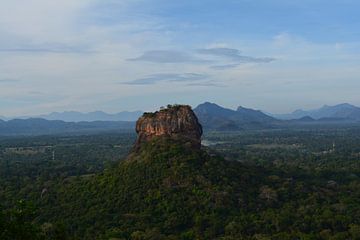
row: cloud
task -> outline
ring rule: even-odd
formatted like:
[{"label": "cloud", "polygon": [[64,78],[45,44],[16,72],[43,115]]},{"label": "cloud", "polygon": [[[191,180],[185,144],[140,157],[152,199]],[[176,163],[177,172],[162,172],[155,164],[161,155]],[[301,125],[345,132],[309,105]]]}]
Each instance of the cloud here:
[{"label": "cloud", "polygon": [[224,70],[234,68],[239,66],[241,64],[237,63],[234,63],[236,64],[232,64],[218,65],[210,66],[210,68],[217,70]]},{"label": "cloud", "polygon": [[2,1],[2,6],[0,10],[0,25],[1,33],[6,33],[15,37],[31,40],[33,42],[47,42],[59,39],[66,34],[71,33],[75,26],[73,24],[81,13],[85,9],[92,4],[92,0],[82,0],[76,1],[68,0],[58,1],[36,0],[30,0],[26,1],[18,0],[14,0],[10,1]]},{"label": "cloud", "polygon": [[0,83],[16,83],[21,81],[19,79],[5,78],[4,79],[0,79]]},{"label": "cloud", "polygon": [[0,52],[7,52],[12,53],[10,52],[29,53],[92,53],[95,51],[91,51],[86,49],[82,47],[61,46],[59,46],[39,47],[35,46],[23,46],[25,47],[5,48],[0,48]]},{"label": "cloud", "polygon": [[[191,53],[169,50],[156,50],[144,52],[142,55],[136,58],[126,59],[129,61],[143,61],[157,63],[213,63],[217,61],[218,65],[210,66],[210,68],[217,70],[223,70],[237,67],[241,64],[248,63],[267,63],[271,62],[275,60],[274,58],[266,57],[255,57],[242,55],[240,51],[237,49],[221,47],[214,47],[216,48],[199,49],[195,52]],[[215,59],[201,59],[196,57],[194,53],[200,54],[204,56],[213,56],[218,57]]]},{"label": "cloud", "polygon": [[196,62],[201,62],[204,60],[198,59],[197,59],[193,56],[185,52],[176,51],[168,50],[152,50],[154,51],[149,51],[145,52],[140,56],[136,58],[128,59],[128,61],[144,61],[158,63],[177,63]]},{"label": "cloud", "polygon": [[143,78],[132,81],[124,83],[126,84],[135,85],[148,85],[155,84],[159,82],[182,82],[197,81],[207,79],[208,77],[207,75],[195,73],[183,73],[179,74],[173,73],[162,73],[158,74],[153,74]]},{"label": "cloud", "polygon": [[225,58],[226,60],[230,61],[230,63],[221,65],[213,66],[211,68],[219,70],[221,70],[233,68],[245,63],[267,63],[271,62],[275,60],[274,58],[266,57],[255,57],[243,55],[241,53],[238,49],[228,48],[209,48],[205,49],[198,49],[197,52],[199,54],[212,56]]},{"label": "cloud", "polygon": [[208,48],[206,49],[199,49],[197,52],[201,54],[211,55],[227,57],[231,58],[235,58],[235,59],[239,57],[241,52],[239,50],[230,48]]},{"label": "cloud", "polygon": [[[258,24],[250,20],[262,18],[263,10],[247,19],[246,14],[239,14],[247,21],[234,21],[230,16],[228,11],[222,11],[219,4],[201,14],[178,14],[179,7],[188,13],[196,8],[190,6],[195,1],[184,1],[174,4],[161,4],[168,1],[128,0],[64,0],[60,1],[38,0],[1,1],[0,16],[0,80],[1,114],[12,115],[38,114],[50,111],[63,111],[71,109],[89,111],[106,108],[111,111],[125,110],[133,107],[145,109],[174,98],[194,103],[209,97],[221,99],[226,98],[228,103],[240,100],[271,104],[275,93],[277,104],[284,105],[289,104],[282,99],[291,99],[300,103],[307,99],[318,101],[336,101],[335,96],[342,101],[341,96],[346,96],[349,100],[358,101],[356,90],[359,84],[359,42],[356,25],[349,28],[355,38],[348,39],[340,34],[314,39],[308,34],[315,31],[306,28],[289,34],[279,32],[290,28],[283,25],[288,19],[273,20],[280,26],[259,34]],[[226,12],[220,25],[213,21],[213,14]],[[302,85],[301,93],[306,92],[307,97],[289,94]],[[215,92],[199,94],[199,88],[214,87]],[[125,100],[108,106],[107,103],[120,97]],[[22,98],[29,95],[36,99],[32,103]],[[241,28],[245,31],[241,35],[231,29]],[[250,66],[232,71],[230,69],[249,64]],[[282,84],[289,79],[298,85]],[[145,101],[137,96],[149,96],[150,101]],[[43,97],[35,97],[37,91],[45,94]],[[215,89],[221,83],[228,87]],[[120,78],[122,82],[134,80],[125,84],[118,84]],[[326,35],[331,33],[325,23]],[[307,89],[312,84],[316,84],[308,92]],[[265,57],[275,57],[280,60],[271,62],[275,59]],[[190,23],[192,27],[180,27]],[[309,76],[314,83],[308,82]],[[261,67],[253,68],[260,63]],[[246,38],[245,36],[259,36]]]},{"label": "cloud", "polygon": [[193,86],[208,87],[226,87],[226,85],[220,84],[212,81],[208,81],[206,82],[200,82],[190,83],[186,85],[189,86]]}]

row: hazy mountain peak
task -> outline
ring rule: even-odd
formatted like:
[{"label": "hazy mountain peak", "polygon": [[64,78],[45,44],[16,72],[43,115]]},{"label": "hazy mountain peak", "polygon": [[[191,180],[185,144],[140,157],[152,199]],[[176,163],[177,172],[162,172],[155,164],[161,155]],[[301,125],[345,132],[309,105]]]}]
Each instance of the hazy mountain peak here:
[{"label": "hazy mountain peak", "polygon": [[239,106],[237,109],[237,111],[243,110],[247,110],[249,109],[242,106]]},{"label": "hazy mountain peak", "polygon": [[[127,111],[111,114],[103,111],[97,110],[99,111],[96,111],[85,113],[75,111],[53,112],[49,114],[37,116],[38,117],[43,118],[49,120],[60,120],[68,122],[74,122],[89,121],[87,122],[96,121],[135,121],[142,115],[142,111],[137,111],[131,112]],[[24,118],[29,118],[27,117],[21,117]]]},{"label": "hazy mountain peak", "polygon": [[222,107],[214,103],[210,102],[205,102],[203,103],[198,105],[197,108],[200,107],[207,107],[218,108],[222,108]]},{"label": "hazy mountain peak", "polygon": [[292,112],[294,114],[301,114],[306,112],[302,109],[298,109]]},{"label": "hazy mountain peak", "polygon": [[348,103],[343,103],[336,105],[332,106],[328,105],[323,105],[321,108],[312,110],[305,111],[300,109],[293,112],[289,114],[284,114],[272,115],[275,117],[281,119],[299,119],[308,116],[314,119],[334,118],[335,119],[343,119],[360,120],[360,108],[357,107]]},{"label": "hazy mountain peak", "polygon": [[351,104],[347,103],[343,103],[338,105],[337,106],[337,107],[341,107],[352,108],[357,108],[357,107]]},{"label": "hazy mountain peak", "polygon": [[93,111],[88,113],[95,114],[108,114],[103,111],[97,110],[98,111]]},{"label": "hazy mountain peak", "polygon": [[327,104],[323,105],[322,109],[323,108],[328,108],[326,109],[333,108],[357,108],[357,107],[351,104],[347,103],[340,103],[342,104],[332,105],[334,106],[326,105]]},{"label": "hazy mountain peak", "polygon": [[258,110],[247,108],[240,106],[235,110],[225,108],[213,103],[206,102],[201,104],[194,109],[194,111],[198,117],[201,123],[205,128],[221,130],[236,130],[245,128],[249,129],[254,128],[262,128],[266,125],[270,125],[274,122],[274,118],[271,117]]},{"label": "hazy mountain peak", "polygon": [[239,106],[236,111],[240,112],[241,111],[246,111],[259,112],[263,114],[266,114],[262,112],[262,111],[254,109],[248,108],[241,106]]},{"label": "hazy mountain peak", "polygon": [[214,114],[212,113],[223,114],[228,114],[232,112],[233,112],[233,110],[222,107],[214,103],[209,102],[205,102],[205,103],[200,104],[193,110],[197,113],[209,113]]},{"label": "hazy mountain peak", "polygon": [[304,121],[314,121],[316,120],[309,116],[305,116],[297,120]]}]

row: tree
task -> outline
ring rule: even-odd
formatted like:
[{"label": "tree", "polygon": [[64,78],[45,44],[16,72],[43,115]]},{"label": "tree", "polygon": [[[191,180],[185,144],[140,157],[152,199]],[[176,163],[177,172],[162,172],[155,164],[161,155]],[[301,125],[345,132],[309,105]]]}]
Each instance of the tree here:
[{"label": "tree", "polygon": [[30,239],[35,240],[40,239],[40,231],[38,227],[32,223],[35,213],[34,208],[32,205],[22,200],[18,202],[16,207],[12,210],[6,211],[1,210],[0,215],[0,239],[5,240],[25,240]]}]

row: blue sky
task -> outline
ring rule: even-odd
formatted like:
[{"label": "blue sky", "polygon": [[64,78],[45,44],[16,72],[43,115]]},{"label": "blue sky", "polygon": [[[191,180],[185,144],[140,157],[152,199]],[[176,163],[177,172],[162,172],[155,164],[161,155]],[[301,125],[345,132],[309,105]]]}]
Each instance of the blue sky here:
[{"label": "blue sky", "polygon": [[0,115],[12,116],[41,114],[56,111],[76,110],[84,112],[98,110],[113,112],[125,110],[152,110],[169,103],[183,103],[195,106],[205,101],[212,101],[233,109],[240,105],[277,113],[287,112],[300,108],[306,109],[345,102],[360,105],[358,94],[360,71],[360,2],[347,0],[337,1],[311,0],[230,0],[218,1],[212,0],[184,1],[154,0],[65,0],[59,1],[37,0],[0,0]]}]

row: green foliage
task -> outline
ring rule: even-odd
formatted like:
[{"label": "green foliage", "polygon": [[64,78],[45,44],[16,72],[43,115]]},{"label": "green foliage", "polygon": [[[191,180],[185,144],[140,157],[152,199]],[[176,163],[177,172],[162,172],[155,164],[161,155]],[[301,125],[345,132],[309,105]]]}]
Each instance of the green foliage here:
[{"label": "green foliage", "polygon": [[[236,209],[240,207],[238,199],[241,198],[245,201],[256,198],[258,193],[247,194],[256,184],[252,183],[253,171],[239,164],[227,162],[220,158],[211,157],[204,152],[185,147],[181,144],[173,143],[159,139],[145,145],[132,157],[126,161],[120,163],[119,167],[92,178],[86,179],[81,178],[70,181],[60,183],[57,191],[50,193],[42,200],[42,204],[49,207],[43,209],[42,218],[47,221],[54,222],[61,219],[75,230],[71,233],[77,236],[84,236],[88,239],[94,238],[97,234],[109,231],[104,235],[125,238],[138,238],[159,232],[159,235],[188,238],[190,233],[196,238],[205,239],[214,238],[223,232],[224,220],[229,216],[236,214]],[[244,172],[246,176],[235,174],[237,172]]]},{"label": "green foliage", "polygon": [[[134,138],[130,136],[103,136],[69,137],[65,146],[62,138],[40,138],[6,140],[0,141],[1,148],[30,145],[40,141],[44,145],[53,145],[57,150],[59,159],[52,163],[47,152],[25,156],[13,154],[0,156],[0,183],[0,197],[6,208],[0,215],[0,228],[4,229],[13,205],[14,199],[25,198],[32,201],[37,209],[36,218],[25,218],[25,226],[35,226],[31,232],[43,239],[172,239],[176,240],[191,239],[244,240],[343,239],[360,239],[360,170],[359,159],[360,147],[359,129],[338,129],[333,131],[311,130],[226,133],[207,133],[206,139],[216,143],[205,151],[193,149],[183,142],[175,142],[168,139],[157,139],[144,145],[124,161],[117,162],[130,147]],[[334,142],[337,151],[329,152]],[[219,157],[220,152],[225,158]]]},{"label": "green foliage", "polygon": [[156,113],[163,112],[174,112],[178,111],[181,107],[187,106],[185,107],[191,107],[187,105],[172,104],[174,105],[169,104],[165,107],[160,107],[160,110],[155,112],[146,112],[142,115],[145,117],[154,117],[158,114]]},{"label": "green foliage", "polygon": [[23,201],[19,201],[16,206],[12,209],[6,211],[2,210],[0,212],[0,239],[5,240],[23,240],[30,239],[35,240],[40,239],[40,231],[38,227],[32,223],[35,214],[33,206],[28,204]]}]

